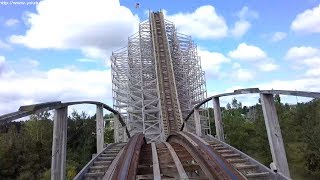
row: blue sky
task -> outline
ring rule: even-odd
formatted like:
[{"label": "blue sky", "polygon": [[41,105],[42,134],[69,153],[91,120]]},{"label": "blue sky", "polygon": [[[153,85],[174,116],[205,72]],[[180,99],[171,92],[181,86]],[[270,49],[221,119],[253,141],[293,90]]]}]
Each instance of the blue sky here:
[{"label": "blue sky", "polygon": [[[258,87],[262,89],[278,89],[320,91],[320,0],[227,0],[223,1],[219,0],[142,0],[138,1],[126,0],[92,0],[84,1],[74,0],[10,1],[2,0],[0,6],[0,114],[15,111],[21,105],[56,100],[66,101],[77,100],[97,100],[112,105],[111,94],[111,78],[109,64],[110,53],[126,45],[127,37],[136,32],[140,21],[146,20],[148,10],[157,10],[161,9],[167,14],[165,18],[175,23],[178,31],[192,36],[198,47],[198,53],[201,57],[203,68],[206,72],[207,87],[209,95],[231,91],[238,88]],[[247,99],[239,98],[246,103],[258,101],[256,96],[251,96]],[[139,9],[134,8],[137,2],[141,5]],[[17,2],[5,5],[6,2]],[[231,101],[228,97],[224,102]]]}]

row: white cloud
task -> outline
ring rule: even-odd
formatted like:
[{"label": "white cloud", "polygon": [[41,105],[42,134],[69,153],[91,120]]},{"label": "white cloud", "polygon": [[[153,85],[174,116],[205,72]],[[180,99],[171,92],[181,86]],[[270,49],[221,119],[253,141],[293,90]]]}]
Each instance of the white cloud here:
[{"label": "white cloud", "polygon": [[305,74],[303,74],[307,77],[313,77],[317,76],[320,77],[320,49],[318,48],[303,46],[299,46],[301,47],[293,47],[288,50],[285,56],[285,59],[292,61],[295,66],[301,67],[302,64],[302,66],[307,68]]},{"label": "white cloud", "polygon": [[302,46],[298,47],[293,47],[288,50],[285,56],[286,59],[291,60],[296,60],[310,58],[317,56],[320,56],[320,49],[319,49],[312,47],[305,46]]},{"label": "white cloud", "polygon": [[320,85],[319,83],[320,79],[318,78],[300,78],[302,79],[290,80],[274,80],[270,82],[260,83],[262,84],[258,84],[255,86],[261,89],[267,89],[286,90],[293,90],[310,91],[319,92],[320,90]]},{"label": "white cloud", "polygon": [[258,47],[251,45],[247,45],[246,43],[242,43],[238,45],[237,49],[234,50],[229,52],[228,55],[230,57],[234,59],[236,59],[246,61],[253,61],[262,60],[267,58],[267,54],[261,49]]},{"label": "white cloud", "polygon": [[4,56],[0,56],[0,78],[4,72],[5,65],[6,61],[6,58]]},{"label": "white cloud", "polygon": [[15,73],[12,70],[8,69],[8,61],[7,61],[5,56],[0,56],[0,79],[9,77],[13,75]]},{"label": "white cloud", "polygon": [[259,65],[259,69],[262,71],[266,72],[270,72],[278,69],[279,67],[279,66],[273,63],[269,62],[267,63],[262,63]]},{"label": "white cloud", "polygon": [[98,61],[94,59],[83,58],[79,58],[81,59],[77,59],[76,61],[86,63],[93,63]]},{"label": "white cloud", "polygon": [[232,64],[232,69],[238,69],[242,66],[238,63],[236,62]]},{"label": "white cloud", "polygon": [[0,114],[16,111],[21,105],[51,101],[72,101],[89,100],[106,102],[110,104],[112,96],[111,87],[111,74],[110,70],[101,70],[103,71],[95,70],[83,71],[63,68],[65,69],[52,69],[46,72],[38,72],[38,74],[29,75],[27,76],[20,73],[10,77],[4,78],[0,78],[0,87],[7,87],[0,89],[0,100],[1,104],[6,104],[6,107],[0,106]]},{"label": "white cloud", "polygon": [[275,32],[272,37],[271,40],[273,42],[277,42],[282,40],[286,38],[287,36],[287,34],[283,32]]},{"label": "white cloud", "polygon": [[10,49],[11,47],[11,45],[1,40],[0,41],[0,49]]},{"label": "white cloud", "polygon": [[28,59],[23,59],[21,60],[23,64],[31,67],[32,68],[38,67],[40,63],[39,62],[39,61],[33,59],[29,59],[27,58]]},{"label": "white cloud", "polygon": [[217,52],[212,52],[199,48],[198,50],[198,54],[201,58],[201,61],[203,69],[211,69],[213,65],[214,66],[219,65],[223,63],[227,63],[230,62],[230,59],[225,56],[221,53]]},{"label": "white cloud", "polygon": [[5,63],[6,59],[4,56],[0,56],[0,70],[2,66],[3,67]]},{"label": "white cloud", "polygon": [[249,81],[254,79],[254,73],[248,69],[244,69],[240,68],[235,70],[234,71],[232,74],[232,76],[233,80],[238,81]]},{"label": "white cloud", "polygon": [[7,27],[11,27],[17,25],[20,21],[18,19],[14,19],[13,18],[9,19],[5,21],[5,24]]},{"label": "white cloud", "polygon": [[245,6],[237,13],[239,20],[235,22],[235,23],[232,29],[229,29],[225,20],[223,16],[218,14],[214,6],[209,5],[205,5],[198,8],[192,13],[180,13],[169,15],[165,11],[165,18],[175,23],[176,26],[179,32],[201,39],[215,39],[227,37],[229,35],[236,37],[240,37],[244,35],[250,28],[252,24],[247,20],[251,19],[255,19],[259,17],[258,13],[252,10]]},{"label": "white cloud", "polygon": [[218,52],[212,52],[199,48],[198,50],[198,54],[201,58],[201,62],[202,70],[204,70],[205,71],[207,76],[209,77],[214,76],[218,76],[220,70],[221,64],[230,62],[230,59]]},{"label": "white cloud", "polygon": [[246,6],[244,6],[237,14],[237,16],[241,19],[255,19],[259,18],[259,14],[255,11],[250,9]]},{"label": "white cloud", "polygon": [[224,19],[221,15],[218,15],[214,7],[210,5],[205,5],[207,6],[202,6],[197,9],[192,13],[181,13],[170,15],[166,15],[166,19],[170,20],[170,21],[174,22],[179,32],[189,35],[190,35],[196,38],[205,39],[214,39],[226,37],[228,32],[228,27]]},{"label": "white cloud", "polygon": [[254,79],[254,72],[249,70],[250,69],[245,69],[240,67],[242,66],[238,63],[233,63],[232,68],[233,69],[231,75],[232,80],[237,81],[249,81]]},{"label": "white cloud", "polygon": [[230,30],[231,35],[235,37],[240,37],[244,35],[250,28],[251,26],[250,22],[249,22],[245,20],[240,20],[236,22],[233,29]]},{"label": "white cloud", "polygon": [[319,5],[315,7],[312,9],[308,9],[301,13],[296,16],[296,17],[291,24],[291,29],[294,31],[304,33],[320,33],[320,3]]},{"label": "white cloud", "polygon": [[[256,46],[250,45],[245,44],[247,43],[242,43],[238,45],[238,47],[234,50],[229,52],[228,55],[230,58],[243,61],[242,62],[242,64],[244,64],[249,67],[255,67],[255,69],[250,69],[250,71],[247,69],[242,69],[240,64],[238,63],[234,63],[232,67],[234,69],[238,69],[236,73],[235,77],[240,77],[237,79],[251,80],[253,79],[253,75],[255,70],[257,69],[263,72],[270,72],[278,69],[280,67],[276,64],[272,62],[274,61],[270,58],[268,56],[262,49]],[[238,75],[238,74],[242,74],[243,75]]]},{"label": "white cloud", "polygon": [[137,31],[139,20],[138,16],[134,16],[128,8],[121,6],[118,0],[101,0],[83,1],[71,0],[67,1],[59,0],[44,0],[39,2],[36,8],[37,12],[35,13],[28,13],[26,16],[26,20],[30,28],[26,31],[24,35],[14,35],[10,37],[10,41],[14,43],[22,44],[30,48],[40,49],[43,48],[66,49],[81,49],[85,55],[95,58],[106,58],[111,51],[126,44],[128,36]]},{"label": "white cloud", "polygon": [[239,20],[235,22],[234,26],[230,31],[231,36],[238,38],[243,36],[251,27],[251,23],[247,20],[252,19],[257,19],[259,16],[257,12],[250,9],[246,6],[244,6],[237,14],[237,15],[239,18]]},{"label": "white cloud", "polygon": [[0,65],[5,62],[5,57],[4,56],[0,56]]},{"label": "white cloud", "polygon": [[305,76],[308,77],[320,77],[320,66],[318,67],[312,68],[306,71]]}]

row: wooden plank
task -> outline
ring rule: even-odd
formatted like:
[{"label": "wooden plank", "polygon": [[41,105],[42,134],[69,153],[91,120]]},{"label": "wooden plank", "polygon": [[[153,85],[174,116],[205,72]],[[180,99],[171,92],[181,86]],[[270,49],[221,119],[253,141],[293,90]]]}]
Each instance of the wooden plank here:
[{"label": "wooden plank", "polygon": [[152,151],[153,167],[153,173],[154,177],[152,177],[156,180],[161,180],[160,170],[158,156],[156,146],[154,142],[152,142],[151,145]]},{"label": "wooden plank", "polygon": [[173,148],[172,147],[168,142],[164,142],[164,143],[168,149],[173,159],[179,174],[181,180],[182,179],[187,180],[189,179],[182,165],[182,164]]}]

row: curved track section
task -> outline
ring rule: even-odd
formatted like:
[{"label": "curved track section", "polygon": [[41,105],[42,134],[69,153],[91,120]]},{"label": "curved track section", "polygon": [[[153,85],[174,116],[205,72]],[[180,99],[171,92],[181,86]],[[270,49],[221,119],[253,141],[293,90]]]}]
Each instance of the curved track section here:
[{"label": "curved track section", "polygon": [[145,138],[143,134],[141,133],[137,133],[139,134],[136,134],[131,138],[130,139],[126,146],[117,163],[117,164],[114,169],[108,169],[103,179],[107,180],[108,179],[115,179],[113,180],[120,179],[126,179],[131,180],[135,179],[135,177],[137,173],[139,159],[142,146],[146,144]]},{"label": "curved track section", "polygon": [[223,158],[214,153],[208,143],[197,137],[184,132],[180,132],[178,133],[173,133],[168,137],[167,141],[173,143],[177,143],[179,144],[189,151],[197,162],[198,162],[200,166],[206,174],[209,179],[245,179],[238,171],[233,168],[231,164],[230,164]]},{"label": "curved track section", "polygon": [[118,160],[115,168],[111,165],[104,176],[104,179],[247,179],[225,159],[214,153],[210,145],[205,141],[187,133],[179,132],[181,133],[173,133],[168,137],[167,142],[145,144],[144,134],[137,134],[132,137],[124,149],[119,160]]},{"label": "curved track section", "polygon": [[74,179],[99,180],[115,180],[119,179],[140,180],[154,179],[158,180],[165,179],[233,179],[231,180],[252,179],[263,180],[270,179],[287,180],[290,179],[278,173],[274,172],[242,152],[225,143],[218,140],[211,136],[206,136],[200,137],[188,132],[176,132],[169,135],[166,142],[157,143],[153,142],[147,144],[143,133],[138,133],[131,138],[127,144],[121,143],[115,143],[107,146],[104,151],[93,158]]}]

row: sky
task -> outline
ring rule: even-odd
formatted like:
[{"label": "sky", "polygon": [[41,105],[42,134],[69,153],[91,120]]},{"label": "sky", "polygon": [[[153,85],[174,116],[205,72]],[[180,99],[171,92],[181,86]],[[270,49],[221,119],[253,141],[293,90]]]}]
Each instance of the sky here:
[{"label": "sky", "polygon": [[[300,90],[320,92],[320,0],[187,0],[121,0],[65,0],[17,1],[0,0],[0,114],[14,112],[22,105],[52,101],[66,101],[89,100],[102,101],[112,106],[112,86],[110,64],[110,57],[113,51],[126,46],[128,37],[138,31],[138,23],[148,19],[148,11],[157,11],[161,9],[165,14],[165,18],[175,23],[177,30],[184,34],[191,35],[198,48],[198,53],[201,57],[202,67],[206,74],[208,96],[220,93],[230,92],[236,89],[255,87],[262,89]],[[257,102],[258,96],[249,96],[238,98],[245,103]],[[95,107],[90,107],[87,112],[93,115]],[[299,101],[295,96],[291,101]],[[136,3],[140,4],[139,8],[135,8]],[[223,101],[228,102],[230,97]]]}]

